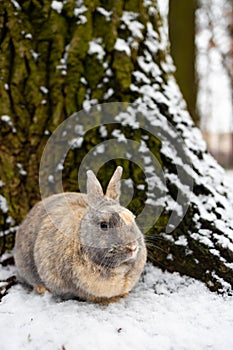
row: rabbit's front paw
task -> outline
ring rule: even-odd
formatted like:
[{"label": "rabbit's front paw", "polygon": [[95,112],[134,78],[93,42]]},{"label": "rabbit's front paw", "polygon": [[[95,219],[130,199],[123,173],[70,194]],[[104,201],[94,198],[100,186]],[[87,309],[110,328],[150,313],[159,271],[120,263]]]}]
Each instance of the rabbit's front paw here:
[{"label": "rabbit's front paw", "polygon": [[38,294],[42,295],[47,291],[49,290],[43,285],[37,285],[35,286],[34,287],[34,291]]}]

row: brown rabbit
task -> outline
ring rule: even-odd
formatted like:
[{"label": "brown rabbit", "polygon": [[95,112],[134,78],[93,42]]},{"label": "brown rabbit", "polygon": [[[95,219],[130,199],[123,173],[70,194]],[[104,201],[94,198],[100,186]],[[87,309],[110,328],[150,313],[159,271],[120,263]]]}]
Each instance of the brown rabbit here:
[{"label": "brown rabbit", "polygon": [[138,280],[141,274],[146,261],[146,249],[143,236],[136,224],[132,213],[119,204],[120,190],[120,181],[122,173],[122,168],[118,166],[107,187],[106,195],[104,195],[101,185],[92,171],[87,171],[87,194],[71,193],[64,193],[51,196],[36,204],[29,213],[19,228],[16,237],[15,251],[14,255],[18,273],[19,280],[32,286],[39,292],[48,290],[54,294],[66,298],[79,298],[87,301],[108,303],[126,295],[133,287]]}]

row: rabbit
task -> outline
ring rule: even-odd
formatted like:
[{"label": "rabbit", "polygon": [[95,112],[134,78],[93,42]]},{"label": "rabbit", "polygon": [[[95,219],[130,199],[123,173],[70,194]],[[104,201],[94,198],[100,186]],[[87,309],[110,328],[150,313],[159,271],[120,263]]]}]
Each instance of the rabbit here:
[{"label": "rabbit", "polygon": [[87,170],[87,194],[68,192],[52,195],[42,200],[33,207],[19,227],[16,236],[14,255],[19,281],[31,286],[39,293],[43,293],[47,290],[56,296],[66,299],[73,298],[90,302],[107,304],[118,300],[128,294],[138,280],[146,263],[147,253],[144,237],[135,222],[134,214],[119,204],[120,192],[120,181],[123,169],[118,165],[107,187],[105,196],[99,181],[91,170]]}]

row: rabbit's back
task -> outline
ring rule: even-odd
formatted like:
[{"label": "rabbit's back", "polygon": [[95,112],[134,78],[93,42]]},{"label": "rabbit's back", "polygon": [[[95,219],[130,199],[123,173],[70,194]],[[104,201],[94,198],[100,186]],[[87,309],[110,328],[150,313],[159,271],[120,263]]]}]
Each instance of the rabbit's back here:
[{"label": "rabbit's back", "polygon": [[[78,241],[78,229],[82,218],[86,212],[87,204],[86,195],[77,193],[68,192],[60,194],[53,195],[36,204],[28,214],[20,226],[16,234],[16,240],[14,256],[18,272],[18,279],[32,286],[43,285],[39,272],[42,260],[45,264],[53,264],[59,260],[59,252],[61,252],[60,260],[64,255],[66,241],[70,244],[73,240]],[[50,258],[54,253],[54,258]],[[51,265],[47,267],[51,270]]]}]

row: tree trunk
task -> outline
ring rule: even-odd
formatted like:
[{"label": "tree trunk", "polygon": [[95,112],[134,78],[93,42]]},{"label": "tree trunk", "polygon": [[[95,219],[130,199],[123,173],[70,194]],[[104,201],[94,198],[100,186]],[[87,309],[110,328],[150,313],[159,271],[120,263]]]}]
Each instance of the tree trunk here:
[{"label": "tree trunk", "polygon": [[[128,207],[138,215],[138,222],[147,236],[149,260],[165,269],[192,276],[206,283],[211,290],[231,292],[233,285],[233,237],[232,204],[228,196],[229,191],[223,184],[224,173],[207,152],[199,130],[194,127],[173,77],[173,68],[169,54],[168,41],[158,9],[157,1],[127,0],[111,0],[107,2],[98,0],[43,1],[31,0],[13,1],[3,0],[1,5],[0,102],[0,168],[1,248],[1,253],[12,247],[15,229],[32,205],[40,199],[40,190],[43,196],[58,190],[61,184],[56,178],[62,175],[64,188],[71,191],[80,189],[77,180],[84,156],[91,154],[91,167],[95,167],[98,162],[97,155],[110,153],[110,161],[105,161],[100,166],[99,177],[103,184],[107,183],[116,164],[123,164],[126,193],[133,181],[134,196]],[[118,101],[128,103],[104,105],[89,111],[92,105]],[[82,136],[81,142],[72,143],[66,155],[67,145],[78,136]],[[54,130],[63,120],[70,121],[70,125]],[[88,122],[93,128],[82,135],[80,124],[88,130]],[[69,127],[72,131],[70,140],[65,136]],[[52,139],[44,153],[41,159],[46,142]],[[104,149],[92,148],[97,145],[107,145]],[[85,108],[84,112],[68,116]],[[38,183],[40,166],[40,188]]]},{"label": "tree trunk", "polygon": [[195,15],[197,7],[197,0],[170,0],[169,4],[169,35],[171,43],[171,52],[176,68],[175,76],[185,99],[187,103],[188,109],[196,125],[199,125],[200,119],[198,115],[196,106],[197,94],[196,64],[195,60],[196,56],[196,51],[195,38],[196,32],[195,19]]}]

